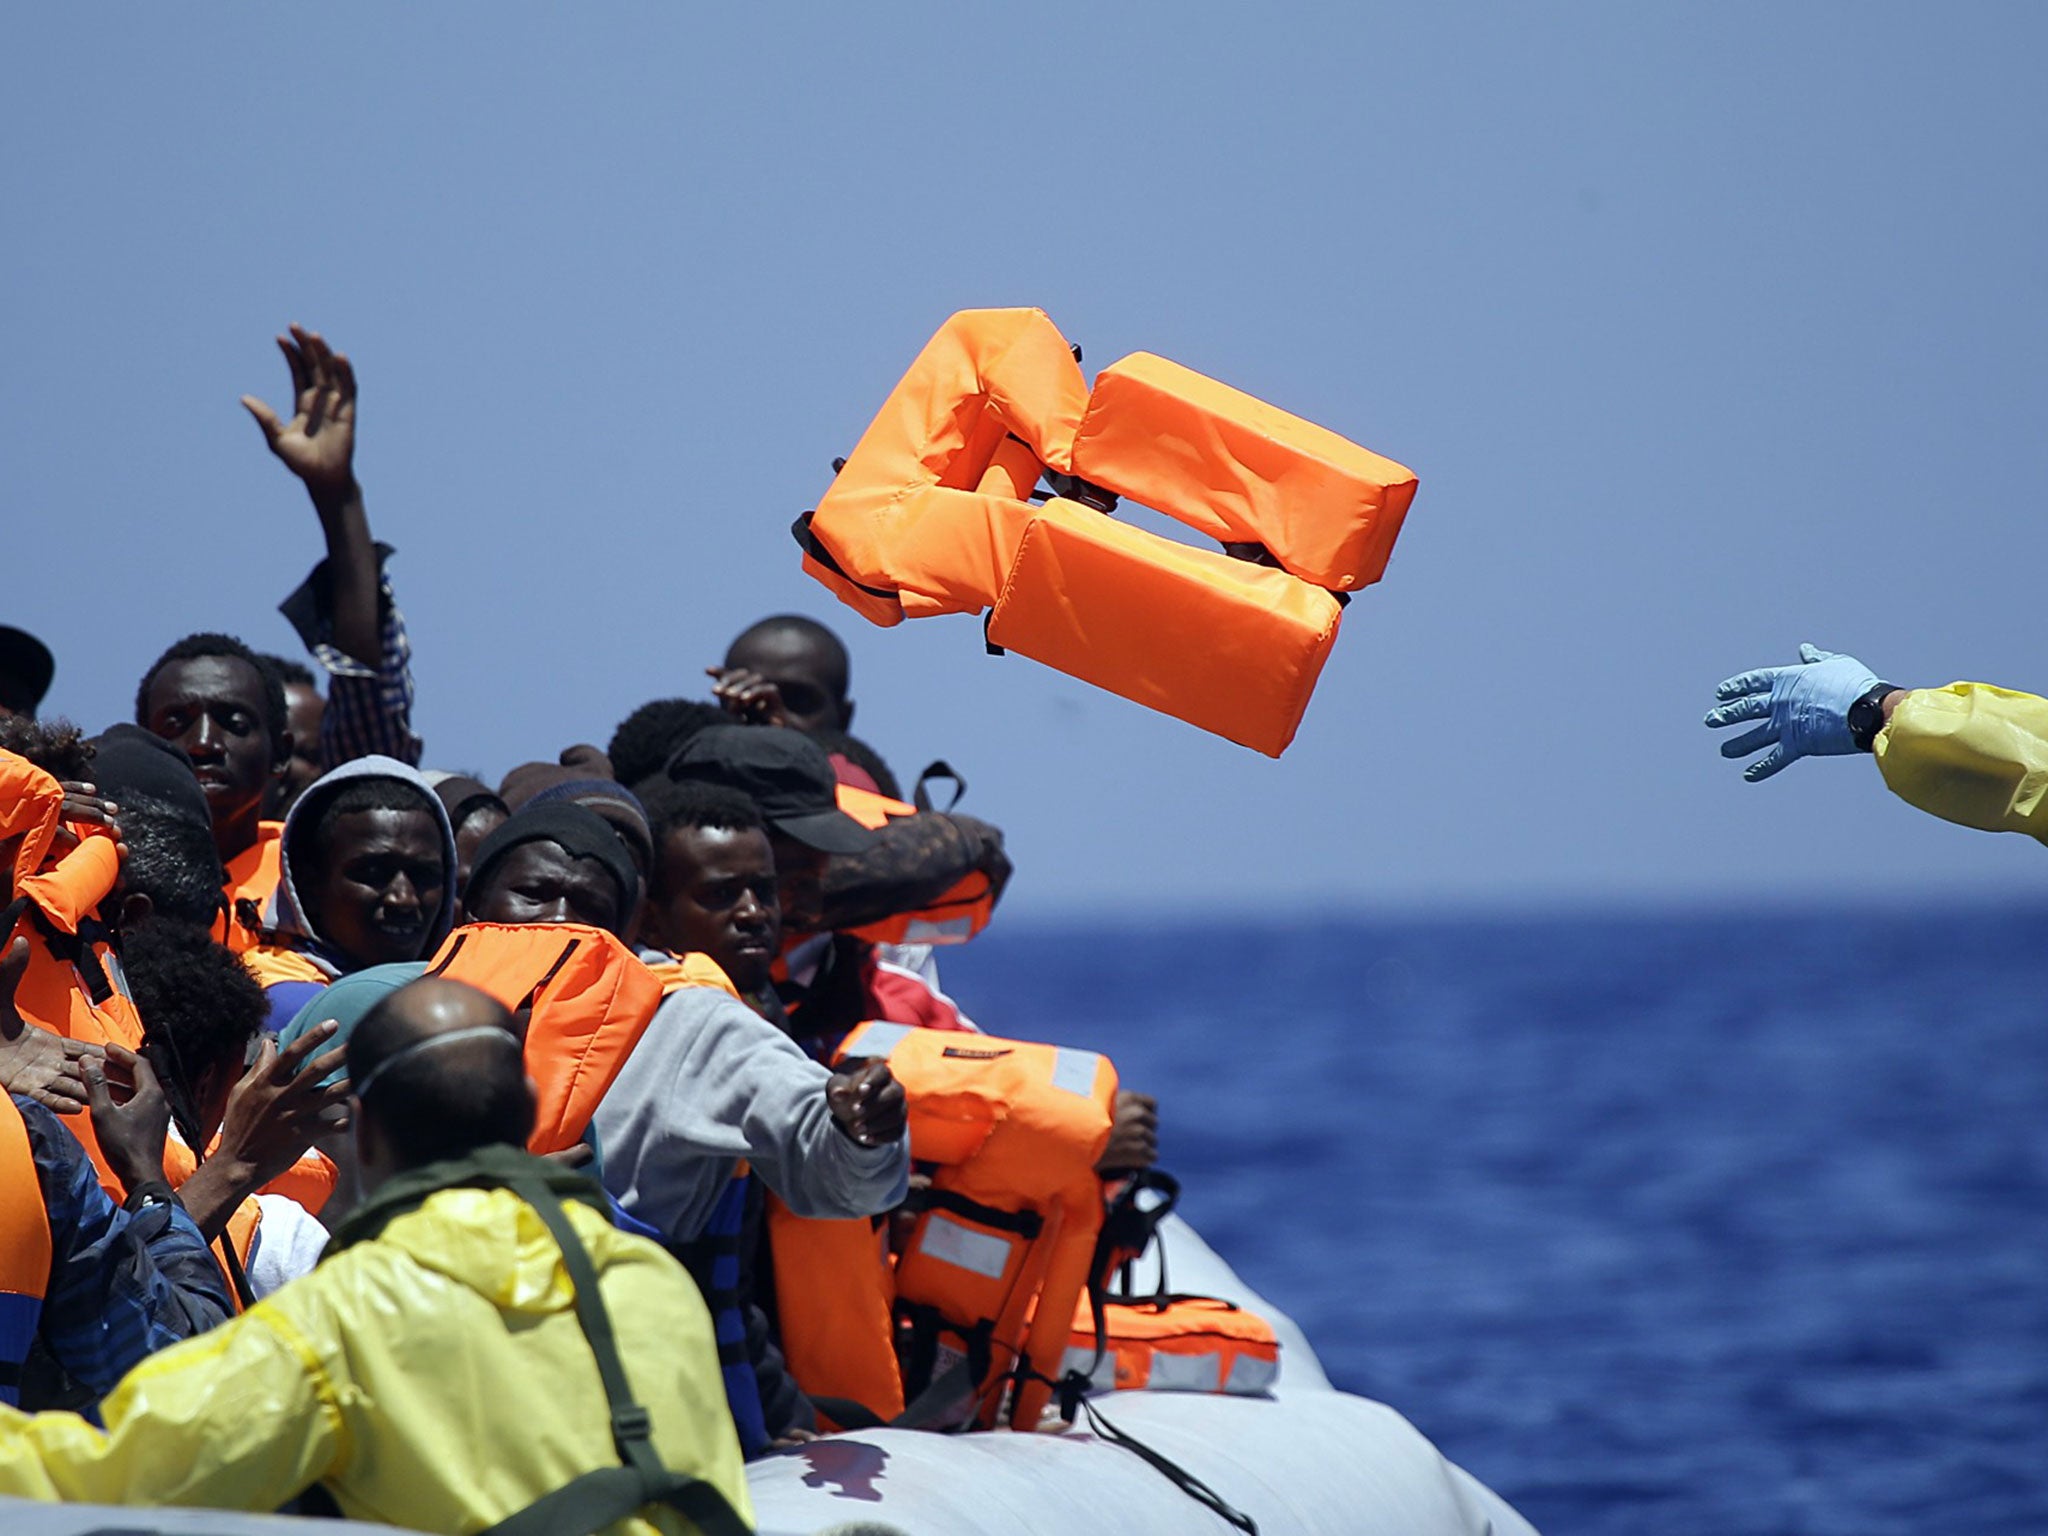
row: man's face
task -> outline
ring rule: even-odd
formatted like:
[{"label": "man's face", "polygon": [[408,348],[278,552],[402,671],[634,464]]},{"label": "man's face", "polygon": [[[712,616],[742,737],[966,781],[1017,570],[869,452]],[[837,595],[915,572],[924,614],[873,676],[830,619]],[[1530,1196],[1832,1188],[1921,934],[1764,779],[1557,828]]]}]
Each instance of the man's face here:
[{"label": "man's face", "polygon": [[285,772],[279,804],[280,813],[325,771],[320,754],[320,728],[325,703],[316,689],[304,683],[287,683],[285,687],[288,726],[292,737],[292,753]]},{"label": "man's face", "polygon": [[771,833],[771,848],[777,876],[778,901],[785,931],[806,934],[817,931],[823,925],[823,896],[822,881],[829,859],[827,854],[789,837]]},{"label": "man's face", "polygon": [[849,728],[853,706],[842,697],[847,683],[836,667],[835,659],[796,632],[772,632],[752,638],[729,653],[726,664],[753,670],[778,688],[790,727],[809,733],[822,729],[844,731]]},{"label": "man's face", "polygon": [[776,869],[766,834],[758,830],[676,827],[669,832],[661,847],[661,895],[648,911],[656,941],[678,952],[700,952],[714,959],[741,992],[755,992],[768,985],[780,938]]},{"label": "man's face", "polygon": [[439,909],[447,876],[437,820],[423,807],[417,810],[378,809],[344,813],[327,829],[319,863],[300,892],[313,925],[326,942],[357,967],[422,959],[432,922]]},{"label": "man's face", "polygon": [[624,914],[620,910],[620,892],[611,874],[595,860],[576,857],[552,841],[538,840],[519,845],[492,866],[485,890],[471,893],[468,910],[472,920],[510,924],[578,923],[614,932]]},{"label": "man's face", "polygon": [[190,758],[216,828],[257,812],[280,755],[266,725],[264,682],[251,665],[235,657],[202,657],[167,663],[150,682],[143,724],[154,734],[182,748]]}]

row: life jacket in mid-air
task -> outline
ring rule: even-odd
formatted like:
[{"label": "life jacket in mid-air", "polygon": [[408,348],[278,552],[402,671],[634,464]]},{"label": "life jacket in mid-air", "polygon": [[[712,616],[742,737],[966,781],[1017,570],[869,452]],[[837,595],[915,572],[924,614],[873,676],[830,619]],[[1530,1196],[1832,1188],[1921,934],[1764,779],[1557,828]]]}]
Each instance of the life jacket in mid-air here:
[{"label": "life jacket in mid-air", "polygon": [[47,1212],[26,1129],[19,1110],[7,1094],[0,1091],[0,1404],[18,1405],[22,1369],[35,1338],[51,1269],[52,1245]]},{"label": "life jacket in mid-air", "polygon": [[[1041,310],[962,310],[943,324],[887,399],[816,509],[795,524],[806,570],[862,615],[881,626],[932,614],[988,612],[988,641],[1275,757],[1291,741],[1336,635],[1342,599],[1380,578],[1416,488],[1413,472],[1316,425],[1162,358],[1138,352],[1099,372],[1091,391],[1074,350]],[[1131,498],[1221,543],[1224,550],[1197,549],[1110,518],[1119,498]],[[1032,498],[1046,476],[1055,493],[1040,506]]]},{"label": "life jacket in mid-air", "polygon": [[1094,1170],[1112,1130],[1118,1076],[1107,1058],[1084,1050],[871,1022],[848,1034],[838,1060],[882,1057],[905,1089],[914,1161],[933,1168],[931,1188],[914,1197],[915,1225],[893,1272],[877,1261],[867,1222],[810,1222],[785,1214],[770,1226],[777,1274],[833,1273],[834,1285],[779,1286],[782,1338],[792,1371],[810,1396],[849,1399],[881,1417],[899,1402],[919,1406],[921,1423],[993,1427],[1010,1386],[1008,1421],[1015,1428],[1035,1427],[1062,1368],[1075,1308],[1090,1286],[1104,1211],[1101,1182]]},{"label": "life jacket in mid-air", "polygon": [[513,1012],[529,1011],[524,1050],[525,1065],[537,1088],[537,1114],[528,1149],[539,1155],[562,1150],[581,1141],[597,1106],[653,1018],[663,996],[660,983],[634,954],[609,931],[581,924],[504,924],[479,922],[456,927],[430,961],[424,975],[465,982],[494,997]]}]

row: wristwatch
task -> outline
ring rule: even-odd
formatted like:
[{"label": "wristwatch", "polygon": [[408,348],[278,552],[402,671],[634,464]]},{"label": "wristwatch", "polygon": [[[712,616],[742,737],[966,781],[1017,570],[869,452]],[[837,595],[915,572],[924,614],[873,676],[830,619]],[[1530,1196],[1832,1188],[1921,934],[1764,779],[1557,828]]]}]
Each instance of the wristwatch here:
[{"label": "wristwatch", "polygon": [[1887,695],[1896,690],[1896,685],[1888,682],[1878,682],[1858,698],[1847,711],[1846,721],[1852,742],[1858,751],[1869,752],[1873,750],[1875,739],[1885,724],[1882,702]]},{"label": "wristwatch", "polygon": [[123,1203],[123,1210],[137,1214],[156,1206],[175,1206],[179,1204],[175,1193],[168,1184],[154,1181],[137,1185],[131,1189]]}]

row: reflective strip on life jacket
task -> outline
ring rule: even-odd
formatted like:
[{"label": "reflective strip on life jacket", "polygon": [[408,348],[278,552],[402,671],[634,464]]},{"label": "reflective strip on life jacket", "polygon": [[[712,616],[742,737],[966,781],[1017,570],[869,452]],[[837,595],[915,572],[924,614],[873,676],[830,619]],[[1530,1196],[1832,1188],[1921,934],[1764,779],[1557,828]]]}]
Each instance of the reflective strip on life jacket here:
[{"label": "reflective strip on life jacket", "polygon": [[1090,1374],[1094,1390],[1172,1390],[1259,1396],[1270,1391],[1279,1378],[1279,1343],[1267,1320],[1221,1299],[1201,1296],[1170,1296],[1135,1300],[1107,1299],[1103,1309],[1105,1353],[1097,1364],[1094,1314],[1085,1297],[1075,1313],[1064,1368]]},{"label": "reflective strip on life jacket", "polygon": [[[988,641],[1277,757],[1291,739],[1336,633],[1334,591],[1352,592],[1379,580],[1416,488],[1412,472],[1327,430],[1162,358],[1139,352],[1102,371],[1090,392],[1064,339],[1040,310],[963,310],[943,324],[892,392],[818,504],[795,528],[806,570],[873,623],[891,625],[908,616],[991,610]],[[1258,563],[1188,547],[1107,518],[1118,497],[1129,497],[1255,558]],[[1036,508],[1028,498],[1048,470],[1065,495]]]},{"label": "reflective strip on life jacket", "polygon": [[585,925],[470,923],[452,932],[431,960],[425,974],[465,982],[494,997],[514,1012],[529,1009],[524,1062],[538,1089],[538,1111],[529,1150],[539,1154],[562,1150],[582,1139],[596,1106],[615,1080],[660,1004],[663,988],[647,967],[610,932]]},{"label": "reflective strip on life jacket", "polygon": [[5,1092],[0,1092],[0,1403],[18,1404],[21,1370],[35,1337],[51,1268],[52,1245],[47,1212],[26,1129],[19,1110]]}]

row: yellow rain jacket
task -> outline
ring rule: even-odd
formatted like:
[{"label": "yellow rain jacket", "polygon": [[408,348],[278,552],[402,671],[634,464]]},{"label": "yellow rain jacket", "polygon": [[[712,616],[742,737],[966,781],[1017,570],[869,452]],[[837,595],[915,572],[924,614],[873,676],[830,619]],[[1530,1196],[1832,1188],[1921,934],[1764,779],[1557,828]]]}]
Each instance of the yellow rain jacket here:
[{"label": "yellow rain jacket", "polygon": [[1975,682],[1958,682],[1939,689],[1919,689],[1906,693],[1872,747],[1887,786],[1910,804],[1952,822],[1984,830],[2022,832],[2048,843],[2048,699]]},{"label": "yellow rain jacket", "polygon": [[[318,1480],[350,1518],[469,1536],[588,1471],[617,1464],[605,1394],[557,1247],[534,1210],[505,1189],[445,1189],[222,1327],[145,1360],[103,1401],[104,1433],[68,1412],[28,1415],[0,1406],[0,1494],[76,1502],[272,1510]],[[634,1397],[651,1415],[654,1446],[665,1466],[710,1481],[750,1526],[753,1517],[706,1306],[684,1270],[656,1244],[618,1231],[579,1201],[564,1205],[595,1266]],[[691,1523],[666,1508],[609,1527],[617,1533],[691,1532]]]}]

